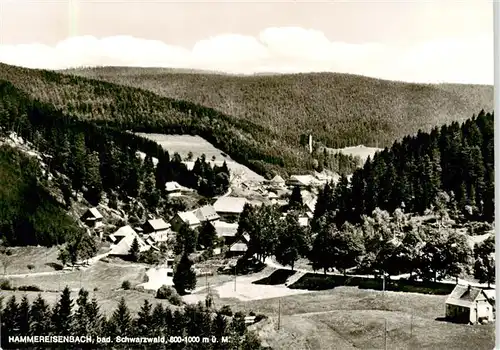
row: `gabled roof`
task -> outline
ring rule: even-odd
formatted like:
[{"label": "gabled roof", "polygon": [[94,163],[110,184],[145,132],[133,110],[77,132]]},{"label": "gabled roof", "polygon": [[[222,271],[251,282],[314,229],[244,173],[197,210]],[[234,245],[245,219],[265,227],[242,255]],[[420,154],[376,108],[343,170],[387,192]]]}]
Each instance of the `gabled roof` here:
[{"label": "gabled roof", "polygon": [[128,231],[126,235],[115,245],[111,247],[110,255],[128,255],[130,251],[130,248],[134,240],[137,239],[139,246],[139,251],[142,252],[147,250],[150,248],[144,241],[144,240],[137,235],[129,225],[128,227],[133,231]]},{"label": "gabled roof", "polygon": [[305,202],[304,204],[308,209],[311,213],[314,213],[317,201],[317,199],[318,198],[314,197],[313,198]]},{"label": "gabled roof", "polygon": [[229,250],[232,252],[246,252],[248,249],[247,244],[242,242],[237,242],[232,245],[231,246]]},{"label": "gabled roof", "polygon": [[219,221],[212,223],[219,237],[233,237],[236,235],[238,228],[238,223],[228,223],[220,221]]},{"label": "gabled roof", "polygon": [[219,219],[219,216],[216,211],[214,207],[210,205],[206,205],[204,206],[199,208],[193,211],[194,215],[197,217],[200,222],[209,221],[211,221]]},{"label": "gabled roof", "polygon": [[285,181],[280,175],[276,175],[272,180],[270,180],[271,183],[280,184],[284,184],[285,182]]},{"label": "gabled roof", "polygon": [[165,230],[169,228],[171,225],[167,223],[162,219],[160,218],[161,219],[156,219],[148,220],[146,223],[146,225],[148,225],[155,231]]},{"label": "gabled roof", "polygon": [[486,297],[484,294],[482,289],[476,287],[457,284],[452,292],[446,300],[446,304],[456,305],[459,306],[466,307],[470,308],[474,306],[474,302],[482,295],[485,299]]},{"label": "gabled roof", "polygon": [[244,207],[247,202],[246,198],[236,197],[221,197],[215,202],[213,206],[217,213],[232,213],[239,214],[243,212]]},{"label": "gabled roof", "polygon": [[248,233],[244,233],[242,236],[242,237],[247,243],[250,242],[250,235]]},{"label": "gabled roof", "polygon": [[102,219],[103,217],[101,213],[99,212],[97,208],[89,208],[84,214],[83,216],[86,216],[86,219],[96,219],[94,220]]},{"label": "gabled roof", "polygon": [[192,225],[198,225],[202,223],[200,221],[193,212],[189,211],[190,212],[178,212],[177,214],[183,222],[191,226]]},{"label": "gabled roof", "polygon": [[125,225],[127,226],[124,226],[119,229],[109,236],[112,238],[123,237],[136,234],[135,230],[129,225]]},{"label": "gabled roof", "polygon": [[309,186],[317,182],[315,178],[313,176],[309,175],[293,175],[291,176],[290,177],[290,181],[294,183],[298,183],[304,186]]},{"label": "gabled roof", "polygon": [[165,188],[167,192],[179,191],[183,188],[176,182],[168,182],[165,184]]}]

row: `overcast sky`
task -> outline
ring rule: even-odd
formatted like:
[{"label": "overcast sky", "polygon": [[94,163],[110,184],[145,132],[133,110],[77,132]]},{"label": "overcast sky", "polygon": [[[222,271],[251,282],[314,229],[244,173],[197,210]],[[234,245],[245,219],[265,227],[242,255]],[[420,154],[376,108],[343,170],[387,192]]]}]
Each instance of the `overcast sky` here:
[{"label": "overcast sky", "polygon": [[57,69],[78,66],[110,65],[158,67],[176,67],[217,70],[233,73],[335,71],[397,80],[425,82],[493,83],[493,2],[484,0],[384,1],[284,1],[220,2],[202,0],[194,2],[153,1],[13,0],[0,0],[0,61],[27,67]]}]

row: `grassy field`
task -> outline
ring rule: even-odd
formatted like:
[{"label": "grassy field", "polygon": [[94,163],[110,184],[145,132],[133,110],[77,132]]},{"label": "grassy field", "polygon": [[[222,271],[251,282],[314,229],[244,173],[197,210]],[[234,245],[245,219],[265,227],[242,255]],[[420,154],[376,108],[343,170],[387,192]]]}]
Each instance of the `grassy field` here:
[{"label": "grassy field", "polygon": [[123,281],[128,280],[132,287],[144,282],[145,274],[147,267],[146,265],[127,263],[111,263],[98,262],[85,270],[60,273],[49,275],[20,277],[10,278],[9,279],[15,287],[23,285],[35,285],[43,290],[54,291],[61,291],[66,285],[71,289],[78,289],[83,287],[91,292],[95,288],[105,291],[114,290],[120,288]]},{"label": "grassy field", "polygon": [[262,181],[264,178],[247,167],[231,159],[228,155],[224,155],[224,152],[216,148],[210,143],[204,139],[198,136],[186,135],[175,135],[155,134],[137,133],[140,135],[148,138],[160,144],[164,149],[168,151],[170,155],[177,153],[184,159],[186,158],[189,152],[193,153],[193,161],[204,153],[207,161],[212,161],[212,157],[215,157],[215,164],[219,166],[225,161],[233,176],[234,176],[242,180]]},{"label": "grassy field", "polygon": [[[55,270],[52,264],[59,264],[57,257],[59,253],[59,249],[56,247],[46,248],[48,247],[36,247],[32,246],[30,247],[15,247],[9,248],[11,255],[3,254],[0,258],[0,270],[2,274],[17,274],[35,272],[46,272]],[[28,265],[32,265],[32,269],[28,269]]]},{"label": "grassy field", "polygon": [[[494,325],[470,326],[444,322],[440,320],[444,313],[445,296],[434,296],[411,293],[382,292],[358,289],[350,287],[340,287],[328,291],[289,296],[278,299],[255,300],[244,303],[233,300],[226,302],[236,310],[252,311],[270,316],[271,320],[257,327],[262,338],[275,349],[384,349],[384,328],[387,319],[387,349],[471,349],[490,349],[494,347]],[[279,307],[281,311],[281,328],[277,331],[277,317]],[[222,304],[226,300],[217,300]]]}]

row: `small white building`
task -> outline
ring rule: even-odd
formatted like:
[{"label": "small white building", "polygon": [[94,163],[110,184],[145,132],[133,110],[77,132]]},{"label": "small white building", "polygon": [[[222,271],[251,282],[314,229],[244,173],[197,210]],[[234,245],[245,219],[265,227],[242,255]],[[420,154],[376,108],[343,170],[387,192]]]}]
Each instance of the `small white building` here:
[{"label": "small white building", "polygon": [[173,181],[171,182],[167,182],[165,185],[165,190],[169,196],[177,196],[181,195],[182,187],[177,182]]},{"label": "small white building", "polygon": [[451,321],[460,322],[458,323],[476,324],[485,321],[491,322],[494,318],[494,312],[492,303],[488,298],[483,289],[475,287],[457,284],[456,286],[446,301],[446,318]]},{"label": "small white building", "polygon": [[85,223],[88,226],[95,229],[99,228],[103,226],[102,219],[103,221],[103,216],[99,211],[97,208],[90,208],[80,217],[81,221]]}]

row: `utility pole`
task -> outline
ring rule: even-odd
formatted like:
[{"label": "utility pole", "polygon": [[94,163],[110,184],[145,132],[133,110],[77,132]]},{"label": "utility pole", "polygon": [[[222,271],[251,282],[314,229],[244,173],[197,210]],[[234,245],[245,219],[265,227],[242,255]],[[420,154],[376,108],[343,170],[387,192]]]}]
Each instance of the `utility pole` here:
[{"label": "utility pole", "polygon": [[411,349],[412,345],[412,341],[413,325],[413,308],[411,312],[410,329],[410,334],[409,345],[409,349]]},{"label": "utility pole", "polygon": [[236,264],[234,267],[234,290],[236,293]]},{"label": "utility pole", "polygon": [[278,301],[278,330],[280,330],[281,313],[281,298],[279,298]]},{"label": "utility pole", "polygon": [[385,323],[384,336],[384,349],[387,350],[387,319],[385,319]]}]

